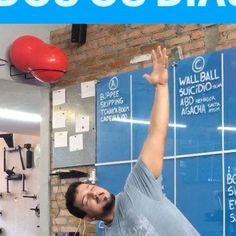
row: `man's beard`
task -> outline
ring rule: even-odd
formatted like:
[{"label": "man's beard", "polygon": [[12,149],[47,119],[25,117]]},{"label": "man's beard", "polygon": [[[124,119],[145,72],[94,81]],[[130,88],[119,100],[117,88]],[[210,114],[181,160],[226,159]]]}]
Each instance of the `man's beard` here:
[{"label": "man's beard", "polygon": [[111,192],[111,194],[105,205],[103,207],[103,215],[105,215],[109,214],[114,207],[115,203],[115,197]]}]

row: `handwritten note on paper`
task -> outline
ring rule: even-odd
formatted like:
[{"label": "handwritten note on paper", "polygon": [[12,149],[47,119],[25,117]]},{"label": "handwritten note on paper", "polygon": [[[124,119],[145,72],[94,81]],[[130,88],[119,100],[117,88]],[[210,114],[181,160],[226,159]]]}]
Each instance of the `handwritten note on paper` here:
[{"label": "handwritten note on paper", "polygon": [[65,103],[65,89],[59,89],[61,90],[57,90],[53,91],[52,100],[53,106],[60,105]]},{"label": "handwritten note on paper", "polygon": [[89,82],[85,82],[81,83],[81,98],[85,98],[95,96],[95,81],[87,81]]},{"label": "handwritten note on paper", "polygon": [[63,128],[65,127],[66,115],[64,111],[57,111],[53,112],[53,123],[52,125],[54,129],[57,128]]},{"label": "handwritten note on paper", "polygon": [[70,152],[81,150],[83,150],[83,134],[79,134],[71,136],[69,138],[69,144]]},{"label": "handwritten note on paper", "polygon": [[67,147],[68,145],[67,139],[68,133],[67,131],[62,131],[64,132],[55,132],[54,137],[54,147]]},{"label": "handwritten note on paper", "polygon": [[79,133],[84,132],[88,132],[89,130],[89,116],[79,115],[76,118],[76,132]]}]

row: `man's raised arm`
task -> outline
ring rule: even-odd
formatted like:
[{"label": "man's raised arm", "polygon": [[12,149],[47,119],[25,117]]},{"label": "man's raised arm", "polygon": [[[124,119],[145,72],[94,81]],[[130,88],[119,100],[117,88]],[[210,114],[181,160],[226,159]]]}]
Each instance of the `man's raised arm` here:
[{"label": "man's raised arm", "polygon": [[161,174],[162,170],[164,152],[168,127],[169,117],[169,103],[168,80],[168,58],[165,47],[163,50],[159,45],[156,50],[152,50],[152,56],[153,70],[151,74],[145,74],[144,77],[146,79],[155,87],[155,97],[152,109],[150,120],[150,125],[148,135],[143,146],[141,153],[141,158],[153,175],[157,177]]}]

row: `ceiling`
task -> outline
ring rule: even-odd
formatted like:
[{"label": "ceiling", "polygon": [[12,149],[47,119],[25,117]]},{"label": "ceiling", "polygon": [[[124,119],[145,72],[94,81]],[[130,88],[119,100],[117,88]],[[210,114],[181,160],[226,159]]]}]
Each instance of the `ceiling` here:
[{"label": "ceiling", "polygon": [[[13,81],[4,80],[0,80],[0,108],[5,108],[18,111],[31,113],[40,114],[41,106],[41,94],[40,90],[44,88],[39,87],[31,85],[17,83]],[[0,118],[0,132],[5,132],[18,133],[32,135],[40,135],[40,123],[34,123],[18,121]]]}]

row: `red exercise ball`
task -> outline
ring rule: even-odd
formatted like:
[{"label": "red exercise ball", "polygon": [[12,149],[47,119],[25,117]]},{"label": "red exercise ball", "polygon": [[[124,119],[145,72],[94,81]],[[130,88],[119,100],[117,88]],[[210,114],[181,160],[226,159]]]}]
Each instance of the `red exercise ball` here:
[{"label": "red exercise ball", "polygon": [[63,77],[66,72],[68,68],[68,63],[67,58],[65,54],[62,50],[55,46],[50,44],[45,44],[41,46],[43,47],[39,47],[36,52],[34,57],[31,62],[31,74],[37,79],[43,82],[49,83],[53,83],[57,81],[62,77]]},{"label": "red exercise ball", "polygon": [[26,35],[18,38],[14,41],[10,47],[9,53],[10,55],[10,59],[13,65],[18,69],[24,72],[29,72],[30,63],[32,59],[35,55],[35,49],[36,49],[41,46],[44,42],[36,37],[31,35]]}]

